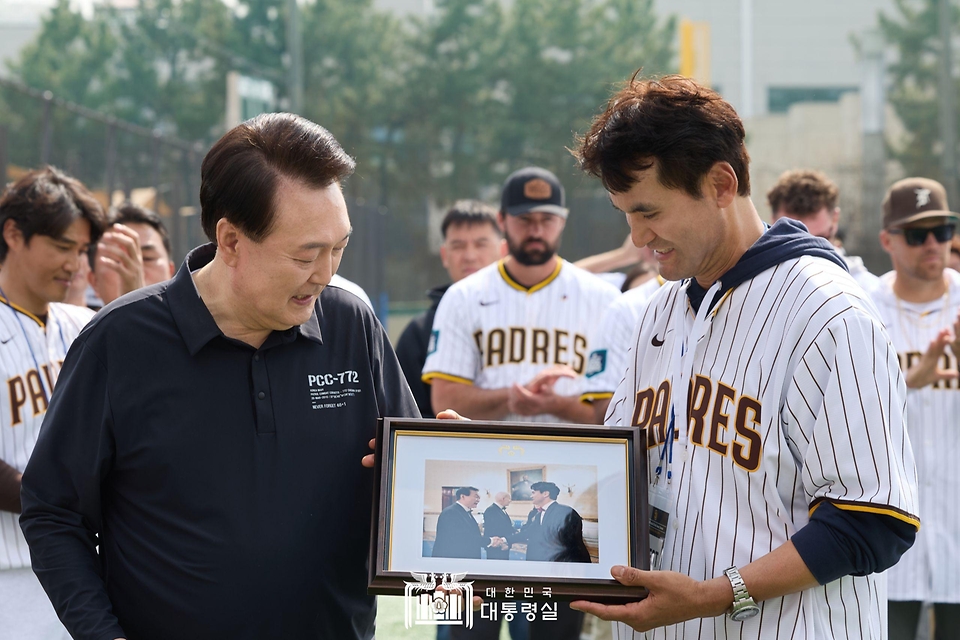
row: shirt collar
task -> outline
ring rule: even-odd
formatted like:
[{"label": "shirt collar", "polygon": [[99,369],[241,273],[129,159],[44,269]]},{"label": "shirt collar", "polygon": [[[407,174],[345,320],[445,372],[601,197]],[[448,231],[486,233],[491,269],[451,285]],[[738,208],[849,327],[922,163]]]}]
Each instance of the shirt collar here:
[{"label": "shirt collar", "polygon": [[[167,288],[170,310],[191,356],[195,355],[208,343],[215,338],[223,335],[200,296],[192,277],[191,273],[210,263],[216,254],[216,246],[212,243],[207,243],[196,248],[189,252],[180,268]],[[318,301],[309,320],[295,329],[303,336],[316,342],[322,344],[320,324],[321,313]]]}]

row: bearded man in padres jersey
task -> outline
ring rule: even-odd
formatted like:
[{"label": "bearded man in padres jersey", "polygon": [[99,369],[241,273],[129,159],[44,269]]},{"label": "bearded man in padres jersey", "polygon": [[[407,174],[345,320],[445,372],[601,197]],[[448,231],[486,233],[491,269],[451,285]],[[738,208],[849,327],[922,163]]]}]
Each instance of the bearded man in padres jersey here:
[{"label": "bearded man in padres jersey", "polygon": [[614,286],[556,256],[568,213],[561,184],[550,171],[533,167],[517,171],[505,181],[498,219],[508,244],[509,256],[454,284],[445,294],[437,310],[428,357],[423,370],[423,380],[431,384],[431,398],[435,413],[450,408],[473,418],[500,420],[591,423],[594,419],[591,407],[580,400],[589,351],[588,336],[600,313],[619,293]]},{"label": "bearded man in padres jersey", "polygon": [[0,372],[4,384],[0,385],[0,603],[0,628],[4,637],[37,640],[69,638],[31,568],[29,550],[18,523],[20,509],[20,479],[36,443],[53,389],[68,348],[94,312],[84,308],[62,303],[72,279],[79,276],[89,246],[100,238],[107,218],[101,206],[81,183],[51,167],[27,173],[0,196]]},{"label": "bearded man in padres jersey", "polygon": [[892,185],[883,202],[883,229],[880,234],[881,245],[889,253],[895,270],[881,277],[873,298],[890,334],[906,376],[908,429],[917,460],[923,527],[913,548],[887,574],[888,580],[890,640],[914,640],[923,601],[934,604],[936,639],[956,638],[960,625],[960,516],[957,497],[960,492],[960,465],[956,464],[960,446],[960,383],[957,372],[957,357],[960,352],[960,273],[945,267],[959,215],[949,210],[945,188],[938,182],[922,178],[907,178]]},{"label": "bearded man in padres jersey", "polygon": [[[636,245],[652,247],[667,281],[644,308],[625,379],[612,399],[607,423],[637,425],[646,430],[650,491],[669,518],[657,541],[662,545],[659,572],[614,566],[612,573],[621,583],[648,588],[649,597],[623,606],[574,601],[572,607],[627,624],[646,638],[789,638],[806,640],[885,638],[886,569],[912,544],[919,525],[914,457],[904,429],[905,386],[893,348],[874,307],[829,243],[788,218],[766,227],[751,202],[744,126],[731,106],[715,92],[677,75],[654,81],[632,79],[615,95],[584,137],[578,153],[583,169],[601,179],[615,208],[625,212]],[[619,637],[634,637],[629,627],[618,626]]]}]

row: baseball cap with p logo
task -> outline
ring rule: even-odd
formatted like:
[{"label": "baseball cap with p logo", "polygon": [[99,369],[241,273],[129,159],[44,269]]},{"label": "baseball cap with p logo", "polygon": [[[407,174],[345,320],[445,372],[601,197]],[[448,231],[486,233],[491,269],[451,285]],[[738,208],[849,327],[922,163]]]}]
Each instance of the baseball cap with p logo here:
[{"label": "baseball cap with p logo", "polygon": [[924,178],[906,178],[892,185],[885,196],[882,204],[883,218],[883,228],[900,227],[924,219],[945,217],[955,221],[960,219],[960,215],[949,210],[945,188],[937,181]]},{"label": "baseball cap with p logo", "polygon": [[540,211],[566,218],[569,210],[565,207],[565,198],[564,189],[555,175],[551,172],[545,169],[537,167],[528,167],[519,170],[510,175],[504,183],[501,200],[501,210],[510,215],[518,215],[532,211]]}]

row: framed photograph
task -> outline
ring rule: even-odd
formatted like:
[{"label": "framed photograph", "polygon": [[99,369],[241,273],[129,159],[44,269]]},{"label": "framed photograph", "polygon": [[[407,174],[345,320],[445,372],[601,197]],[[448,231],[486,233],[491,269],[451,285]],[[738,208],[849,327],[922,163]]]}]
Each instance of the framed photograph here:
[{"label": "framed photograph", "polygon": [[508,469],[507,487],[510,487],[510,492],[512,501],[521,502],[531,502],[531,485],[536,482],[541,482],[546,480],[544,466],[535,467],[512,469]]},{"label": "framed photograph", "polygon": [[636,600],[646,595],[643,589],[623,586],[611,578],[610,570],[615,564],[648,568],[647,502],[645,442],[638,427],[611,427],[584,425],[386,418],[380,422],[376,451],[378,500],[374,506],[369,592],[384,595],[403,595],[412,583],[418,588],[454,578],[471,583],[474,595],[511,592],[569,600],[583,598],[609,602]]}]

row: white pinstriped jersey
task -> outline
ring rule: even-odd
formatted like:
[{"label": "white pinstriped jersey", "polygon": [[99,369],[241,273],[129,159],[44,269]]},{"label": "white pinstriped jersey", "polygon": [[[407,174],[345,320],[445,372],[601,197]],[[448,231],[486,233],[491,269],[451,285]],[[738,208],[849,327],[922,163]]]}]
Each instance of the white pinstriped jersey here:
[{"label": "white pinstriped jersey", "polygon": [[[923,524],[914,546],[905,553],[898,564],[888,570],[888,595],[891,600],[921,601],[945,603],[960,603],[960,467],[960,381],[952,380],[919,389],[909,389],[907,395],[907,425],[917,464],[921,513]],[[882,277],[878,289],[873,292],[874,299],[897,353],[904,371],[915,363],[940,330],[952,326],[960,309],[960,274],[947,268],[944,272],[949,284],[947,295],[929,303],[916,304],[899,301],[892,290],[893,272]],[[947,347],[941,368],[957,370],[957,360]]]},{"label": "white pinstriped jersey", "polygon": [[[514,383],[525,384],[544,368],[558,364],[569,365],[580,374],[576,379],[560,378],[553,388],[558,395],[580,396],[589,349],[588,338],[601,312],[620,293],[612,285],[564,260],[558,260],[557,269],[544,281],[528,289],[511,279],[501,260],[454,284],[444,295],[437,310],[423,375],[425,381],[441,378],[489,389],[508,387]],[[521,421],[558,422],[559,418],[549,415],[530,416],[508,415],[505,420]]]},{"label": "white pinstriped jersey", "polygon": [[598,324],[590,337],[591,351],[586,368],[584,388],[581,399],[587,401],[612,397],[624,376],[630,343],[643,309],[647,303],[665,281],[658,276],[639,286],[624,293],[614,300],[604,311]]},{"label": "white pinstriped jersey", "polygon": [[[690,348],[681,363],[692,368],[689,398],[689,429],[673,447],[671,514],[660,568],[678,571],[700,580],[715,578],[731,565],[743,566],[779,547],[808,522],[813,509],[824,499],[842,508],[883,513],[917,525],[916,475],[911,447],[904,430],[905,387],[894,352],[873,305],[848,273],[825,259],[804,255],[778,264],[729,291],[693,336],[694,317],[682,283],[664,285],[644,310],[625,381],[612,400],[607,424],[631,423],[646,428],[651,483],[669,419],[680,313]],[[693,620],[636,636],[650,638],[743,638],[852,639],[886,637],[886,580],[883,574],[860,577],[847,576],[823,586],[760,603],[761,614],[741,623],[724,616]],[[619,638],[635,636],[620,625]]]},{"label": "white pinstriped jersey", "polygon": [[[0,459],[23,473],[35,445],[52,390],[69,347],[94,313],[88,309],[71,305],[54,303],[50,305],[45,325],[31,314],[15,310],[0,300],[0,371],[3,381],[0,385]],[[18,523],[19,514],[0,510],[0,570],[31,567],[29,550]]]}]

